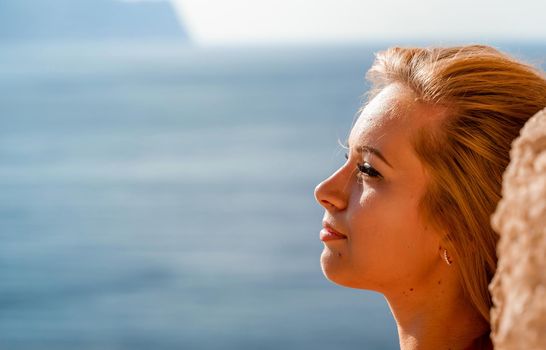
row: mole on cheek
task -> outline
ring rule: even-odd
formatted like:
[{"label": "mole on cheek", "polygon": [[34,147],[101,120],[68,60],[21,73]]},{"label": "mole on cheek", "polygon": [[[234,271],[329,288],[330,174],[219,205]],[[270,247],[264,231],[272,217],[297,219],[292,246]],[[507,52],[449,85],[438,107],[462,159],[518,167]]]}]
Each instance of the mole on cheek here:
[{"label": "mole on cheek", "polygon": [[338,257],[342,257],[342,255],[339,251],[338,253]]},{"label": "mole on cheek", "polygon": [[438,283],[439,286],[441,284],[441,280],[439,280]]},{"label": "mole on cheek", "polygon": [[415,288],[410,288],[410,291],[413,291],[414,289]]}]

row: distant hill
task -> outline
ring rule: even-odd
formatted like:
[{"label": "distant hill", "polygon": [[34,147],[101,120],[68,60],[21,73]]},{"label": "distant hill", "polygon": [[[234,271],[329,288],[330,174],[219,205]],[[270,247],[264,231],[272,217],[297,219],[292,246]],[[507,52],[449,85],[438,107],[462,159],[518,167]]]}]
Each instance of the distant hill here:
[{"label": "distant hill", "polygon": [[112,39],[178,39],[187,41],[188,37],[176,18],[175,12],[170,3],[165,1],[143,2],[124,2],[117,0],[0,0],[0,41],[27,41],[97,40]]}]

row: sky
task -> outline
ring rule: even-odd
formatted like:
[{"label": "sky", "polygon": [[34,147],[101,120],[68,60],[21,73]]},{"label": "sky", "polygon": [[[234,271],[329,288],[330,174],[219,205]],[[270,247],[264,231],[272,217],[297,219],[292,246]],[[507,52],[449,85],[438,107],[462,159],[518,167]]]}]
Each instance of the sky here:
[{"label": "sky", "polygon": [[197,44],[208,45],[255,44],[314,42],[408,40],[521,40],[546,42],[546,0],[522,0],[514,1],[492,0],[424,0],[418,1],[396,0],[202,0],[171,0],[186,29]]}]

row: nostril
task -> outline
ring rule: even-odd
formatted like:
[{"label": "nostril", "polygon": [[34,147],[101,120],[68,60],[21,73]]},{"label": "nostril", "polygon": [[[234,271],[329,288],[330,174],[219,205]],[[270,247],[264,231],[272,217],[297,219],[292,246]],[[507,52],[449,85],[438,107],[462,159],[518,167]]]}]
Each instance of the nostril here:
[{"label": "nostril", "polygon": [[335,207],[331,202],[325,199],[320,200],[319,202],[322,206],[326,208],[330,208]]}]

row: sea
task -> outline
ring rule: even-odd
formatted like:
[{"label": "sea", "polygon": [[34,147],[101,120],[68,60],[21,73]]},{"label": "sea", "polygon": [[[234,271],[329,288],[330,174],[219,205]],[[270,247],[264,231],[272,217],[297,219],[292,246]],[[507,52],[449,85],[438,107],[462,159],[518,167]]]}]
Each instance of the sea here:
[{"label": "sea", "polygon": [[[319,261],[323,245],[318,239],[323,211],[313,198],[314,187],[344,162],[342,144],[369,89],[364,77],[376,53],[391,43],[364,44],[209,47],[186,46],[167,42],[80,42],[76,43],[13,43],[0,45],[0,309],[0,350],[158,350],[343,349],[398,350],[397,329],[384,298],[377,293],[340,287],[324,278]],[[544,67],[546,43],[497,43],[499,48]]]}]

